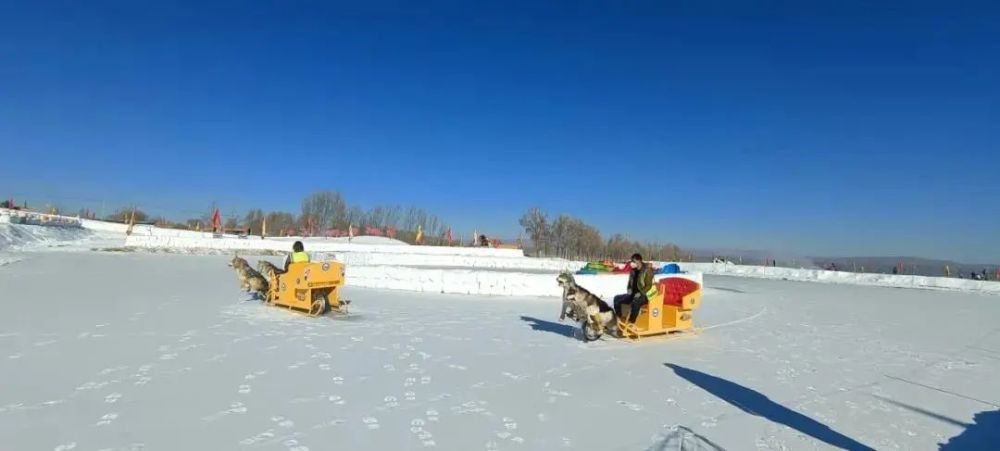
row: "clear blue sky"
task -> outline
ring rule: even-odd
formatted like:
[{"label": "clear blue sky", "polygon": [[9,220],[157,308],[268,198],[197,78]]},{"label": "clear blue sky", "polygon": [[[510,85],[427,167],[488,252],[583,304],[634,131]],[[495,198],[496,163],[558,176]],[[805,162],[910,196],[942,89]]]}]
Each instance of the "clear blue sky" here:
[{"label": "clear blue sky", "polygon": [[297,211],[302,196],[317,189],[337,189],[355,203],[417,204],[439,214],[459,230],[479,228],[510,236],[517,233],[517,217],[530,206],[576,215],[606,231],[620,230],[635,238],[669,240],[687,246],[786,250],[809,255],[912,255],[992,262],[1000,261],[1000,12],[996,3],[934,2],[887,6],[807,2],[344,2],[120,2],[28,1],[0,4],[0,191],[39,200],[135,202],[153,212],[184,218],[218,200],[227,211],[256,207]]}]

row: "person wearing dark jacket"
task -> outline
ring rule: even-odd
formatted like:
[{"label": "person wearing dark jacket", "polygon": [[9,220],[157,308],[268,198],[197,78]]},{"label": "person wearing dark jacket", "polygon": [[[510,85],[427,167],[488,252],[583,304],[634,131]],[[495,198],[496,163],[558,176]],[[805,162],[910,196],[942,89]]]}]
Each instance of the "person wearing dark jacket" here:
[{"label": "person wearing dark jacket", "polygon": [[628,319],[628,323],[634,323],[638,317],[641,308],[648,303],[648,297],[655,293],[656,288],[653,282],[653,270],[652,265],[643,261],[642,256],[637,253],[632,255],[630,263],[631,269],[628,282],[628,290],[626,294],[616,296],[614,299],[614,309],[617,316],[621,317],[624,304],[631,304],[630,313]]}]

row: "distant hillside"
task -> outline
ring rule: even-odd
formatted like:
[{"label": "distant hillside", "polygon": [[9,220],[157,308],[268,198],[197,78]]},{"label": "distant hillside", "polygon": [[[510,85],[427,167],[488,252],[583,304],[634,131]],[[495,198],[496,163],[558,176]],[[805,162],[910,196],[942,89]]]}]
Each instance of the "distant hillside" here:
[{"label": "distant hillside", "polygon": [[695,262],[710,262],[716,257],[739,263],[750,265],[760,265],[769,264],[773,259],[778,266],[801,268],[811,268],[816,267],[813,258],[786,252],[778,252],[763,250],[755,250],[720,248],[706,249],[684,249],[692,254]]},{"label": "distant hillside", "polygon": [[915,257],[895,257],[873,256],[840,257],[804,256],[787,253],[758,250],[716,248],[714,249],[693,249],[689,251],[697,262],[710,262],[716,257],[726,259],[735,263],[741,263],[749,265],[759,265],[768,264],[773,259],[777,266],[800,268],[825,268],[833,264],[840,270],[875,273],[891,273],[898,263],[903,262],[903,274],[934,276],[945,276],[945,267],[948,266],[953,277],[969,277],[971,272],[981,273],[985,269],[989,280],[994,280],[998,264],[965,263],[946,260]]},{"label": "distant hillside", "polygon": [[903,265],[903,274],[934,276],[945,276],[945,265],[951,269],[951,275],[956,277],[960,275],[967,278],[971,272],[981,273],[985,269],[990,280],[995,279],[996,264],[982,264],[964,263],[947,260],[930,259],[915,257],[886,257],[861,256],[857,257],[811,257],[818,267],[825,267],[830,264],[836,264],[838,269],[851,271],[855,270],[861,271],[863,266],[865,272],[890,273],[901,261]]}]

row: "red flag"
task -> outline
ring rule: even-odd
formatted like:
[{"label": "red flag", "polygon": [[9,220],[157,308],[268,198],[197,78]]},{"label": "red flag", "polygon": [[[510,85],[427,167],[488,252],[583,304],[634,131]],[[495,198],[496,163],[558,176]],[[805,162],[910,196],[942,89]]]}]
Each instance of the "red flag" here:
[{"label": "red flag", "polygon": [[396,230],[395,227],[388,227],[386,231],[386,234],[391,238],[395,238],[396,234]]},{"label": "red flag", "polygon": [[217,233],[221,231],[222,225],[220,212],[217,207],[214,212],[212,217],[213,231]]},{"label": "red flag", "polygon": [[447,238],[449,246],[451,246],[453,243],[453,237],[451,228],[448,228],[447,233]]}]

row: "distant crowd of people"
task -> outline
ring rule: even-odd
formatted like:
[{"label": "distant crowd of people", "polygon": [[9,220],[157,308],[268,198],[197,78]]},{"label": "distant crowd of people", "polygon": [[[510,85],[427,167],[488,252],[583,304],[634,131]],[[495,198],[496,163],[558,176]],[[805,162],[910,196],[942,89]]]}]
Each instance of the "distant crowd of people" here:
[{"label": "distant crowd of people", "polygon": [[[967,278],[974,280],[990,280],[989,274],[985,268],[979,273],[974,271],[970,272],[969,277]],[[1000,280],[1000,268],[998,268],[996,272],[994,280]],[[960,278],[964,278],[963,274],[959,272],[958,277]]]}]

